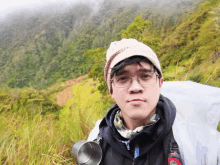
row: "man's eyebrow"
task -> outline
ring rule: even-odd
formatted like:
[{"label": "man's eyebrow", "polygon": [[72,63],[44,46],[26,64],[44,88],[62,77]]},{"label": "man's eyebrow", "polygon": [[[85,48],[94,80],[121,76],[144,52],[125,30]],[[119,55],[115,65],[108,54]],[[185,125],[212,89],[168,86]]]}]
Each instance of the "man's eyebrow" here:
[{"label": "man's eyebrow", "polygon": [[142,68],[139,70],[142,72],[152,72],[152,69],[148,69]]},{"label": "man's eyebrow", "polygon": [[[129,73],[129,71],[125,70],[120,70],[122,71],[118,71],[116,74],[116,76],[118,76]],[[154,70],[150,69],[141,68],[139,71],[142,72],[152,72]]]},{"label": "man's eyebrow", "polygon": [[119,71],[115,74],[118,76],[121,75],[128,73],[128,71],[126,70],[121,70],[123,71]]}]

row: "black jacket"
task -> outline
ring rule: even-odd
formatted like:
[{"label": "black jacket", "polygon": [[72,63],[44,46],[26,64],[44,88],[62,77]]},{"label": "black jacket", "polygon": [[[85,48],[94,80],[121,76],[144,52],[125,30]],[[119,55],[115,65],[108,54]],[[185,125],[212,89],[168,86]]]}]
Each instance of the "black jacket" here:
[{"label": "black jacket", "polygon": [[[102,141],[101,145],[103,152],[103,157],[100,165],[168,165],[168,155],[170,152],[170,142],[172,134],[172,127],[176,114],[176,109],[172,102],[167,98],[161,95],[157,105],[156,112],[160,117],[159,121],[153,125],[144,128],[143,130],[128,141],[128,140],[124,138],[119,134],[114,126],[114,117],[116,113],[120,108],[116,105],[110,109],[105,117],[100,124],[99,131],[100,129],[100,136],[102,137]],[[140,154],[138,157],[134,159],[135,145],[139,144]],[[125,143],[126,140],[127,146]]]}]

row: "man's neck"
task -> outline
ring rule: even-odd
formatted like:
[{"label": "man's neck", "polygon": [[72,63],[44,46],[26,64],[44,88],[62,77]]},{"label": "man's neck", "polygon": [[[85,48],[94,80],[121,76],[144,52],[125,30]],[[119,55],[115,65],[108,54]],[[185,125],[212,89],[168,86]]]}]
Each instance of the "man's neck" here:
[{"label": "man's neck", "polygon": [[123,116],[123,114],[121,114],[122,118],[123,118],[124,124],[127,129],[132,130],[138,127],[148,123],[151,117],[155,114],[156,114],[156,109],[152,111],[147,117],[148,118],[140,119],[131,119],[126,116]]}]

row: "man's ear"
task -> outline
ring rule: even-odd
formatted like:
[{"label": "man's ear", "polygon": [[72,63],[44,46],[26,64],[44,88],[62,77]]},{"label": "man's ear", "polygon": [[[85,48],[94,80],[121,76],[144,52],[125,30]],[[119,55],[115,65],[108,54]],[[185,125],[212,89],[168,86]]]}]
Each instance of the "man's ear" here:
[{"label": "man's ear", "polygon": [[163,84],[164,78],[162,76],[160,79],[160,86],[164,85]]},{"label": "man's ear", "polygon": [[164,78],[162,76],[161,80],[161,84],[163,84]]}]

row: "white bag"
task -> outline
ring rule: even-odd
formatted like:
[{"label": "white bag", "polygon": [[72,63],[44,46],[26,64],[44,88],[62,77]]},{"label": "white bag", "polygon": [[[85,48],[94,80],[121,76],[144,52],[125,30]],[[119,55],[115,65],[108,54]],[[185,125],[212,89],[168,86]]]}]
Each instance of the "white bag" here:
[{"label": "white bag", "polygon": [[162,88],[162,94],[170,99],[175,105],[177,110],[177,114],[174,122],[173,129],[174,137],[179,146],[182,157],[186,165],[213,165],[220,164],[220,145],[220,134],[217,130],[217,126],[220,120],[220,88],[208,86],[193,82],[189,81],[174,81],[172,82],[165,82]]}]

